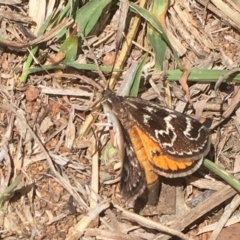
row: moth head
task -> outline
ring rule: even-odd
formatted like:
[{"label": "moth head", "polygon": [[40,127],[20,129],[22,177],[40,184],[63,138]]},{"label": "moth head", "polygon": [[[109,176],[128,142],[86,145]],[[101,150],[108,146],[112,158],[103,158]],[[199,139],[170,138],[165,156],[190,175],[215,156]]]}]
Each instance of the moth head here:
[{"label": "moth head", "polygon": [[112,110],[114,113],[118,118],[119,119],[122,121],[126,120],[128,117],[128,113],[125,109],[124,107],[124,103],[123,102],[119,102],[113,105],[112,106]]}]

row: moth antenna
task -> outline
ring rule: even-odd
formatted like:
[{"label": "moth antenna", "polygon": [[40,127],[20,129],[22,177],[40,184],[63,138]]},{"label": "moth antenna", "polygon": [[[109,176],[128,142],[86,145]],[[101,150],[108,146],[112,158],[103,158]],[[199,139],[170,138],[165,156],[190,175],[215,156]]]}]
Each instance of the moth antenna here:
[{"label": "moth antenna", "polygon": [[[85,37],[82,33],[81,31],[80,35],[84,41],[87,46],[87,47],[89,51],[90,55],[94,62],[97,67],[97,70],[99,75],[103,81],[107,84],[107,81],[102,71],[103,70],[101,70],[95,55],[93,52],[91,47]],[[99,84],[98,85],[100,86],[101,90],[102,93],[104,89],[104,87]]]}]

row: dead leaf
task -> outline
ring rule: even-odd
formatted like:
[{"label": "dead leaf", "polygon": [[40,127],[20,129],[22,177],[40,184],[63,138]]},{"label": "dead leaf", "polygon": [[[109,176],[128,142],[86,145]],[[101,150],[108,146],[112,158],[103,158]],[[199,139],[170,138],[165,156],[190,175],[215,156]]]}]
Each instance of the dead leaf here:
[{"label": "dead leaf", "polygon": [[40,127],[39,128],[40,132],[42,133],[46,133],[50,127],[52,127],[54,125],[53,122],[52,122],[50,117],[48,116],[46,117],[45,117],[41,123]]},{"label": "dead leaf", "polygon": [[64,60],[64,59],[66,55],[65,53],[59,52],[57,54],[53,55],[53,54],[49,56],[49,58],[47,62],[44,64],[47,65],[55,64],[59,63]]},{"label": "dead leaf", "polygon": [[51,105],[49,105],[49,110],[52,111],[53,115],[57,115],[60,111],[61,104],[59,102],[55,102]]},{"label": "dead leaf", "polygon": [[58,140],[57,139],[53,139],[47,144],[49,148],[53,149],[57,146],[58,142]]},{"label": "dead leaf", "polygon": [[116,53],[114,52],[110,52],[106,54],[103,58],[103,64],[107,66],[113,66],[116,56]]},{"label": "dead leaf", "polygon": [[39,95],[40,94],[40,90],[38,88],[34,87],[30,87],[25,93],[27,101],[34,101]]},{"label": "dead leaf", "polygon": [[71,151],[68,147],[64,146],[61,146],[63,147],[59,147],[61,148],[59,149],[61,153],[70,153]]}]

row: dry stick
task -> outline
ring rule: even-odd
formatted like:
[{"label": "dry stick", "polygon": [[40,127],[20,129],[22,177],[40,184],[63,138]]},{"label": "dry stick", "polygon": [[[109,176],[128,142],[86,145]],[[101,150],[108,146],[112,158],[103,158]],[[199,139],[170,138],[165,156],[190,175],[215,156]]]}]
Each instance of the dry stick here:
[{"label": "dry stick", "polygon": [[239,86],[235,86],[234,88],[234,92],[230,102],[226,111],[223,112],[222,117],[225,119],[231,116],[231,115],[236,108],[238,105],[239,107],[240,93],[240,88]]},{"label": "dry stick", "polygon": [[111,222],[111,225],[114,227],[112,228],[118,232],[120,232],[124,229],[120,229],[122,228],[118,221],[117,221],[116,217],[110,209],[108,209],[107,208],[106,213],[108,216]]},{"label": "dry stick", "polygon": [[93,93],[90,93],[86,91],[79,89],[73,87],[68,89],[60,88],[54,88],[41,85],[37,86],[40,88],[41,88],[41,93],[46,94],[54,95],[58,95],[63,96],[61,95],[68,96],[76,96],[81,97],[79,96],[88,97],[92,97],[93,95]]},{"label": "dry stick", "polygon": [[[232,197],[237,194],[236,190],[229,186],[225,186],[220,190],[214,193],[210,197],[194,208],[188,213],[184,216],[174,222],[171,226],[171,228],[181,231],[182,231],[198,219],[203,216],[210,211],[224,202]],[[169,239],[168,237],[164,237],[160,240],[165,240]]]},{"label": "dry stick", "polygon": [[82,207],[87,208],[87,206],[86,204],[76,191],[77,190],[73,189],[69,182],[64,179],[56,170],[51,158],[44,146],[43,144],[35,133],[27,123],[25,119],[15,110],[15,106],[11,103],[9,103],[6,97],[4,92],[0,90],[3,97],[5,101],[4,104],[5,107],[12,112],[20,119],[23,124],[28,130],[32,136],[35,141],[38,145],[45,156],[49,166],[51,170],[57,179],[60,184],[67,190]]},{"label": "dry stick", "polygon": [[[134,39],[138,30],[139,24],[140,26],[141,17],[139,16],[135,16],[133,22],[127,35],[126,39],[123,44],[122,49],[115,65],[116,68],[118,69],[122,69],[122,67],[124,64],[127,58],[128,56],[129,58],[129,54],[132,44],[132,42]],[[111,77],[109,85],[111,89],[115,86],[116,79],[119,77],[120,72],[114,72]],[[147,1],[148,0],[142,0],[138,3],[140,7],[144,7],[146,5]]]},{"label": "dry stick", "polygon": [[225,211],[221,217],[210,237],[209,240],[216,240],[218,236],[222,229],[225,225],[234,211],[237,209],[240,204],[240,196],[238,195],[236,195],[233,199],[231,203],[225,208]]},{"label": "dry stick", "polygon": [[152,220],[146,218],[134,213],[130,212],[115,204],[113,204],[114,206],[115,207],[121,211],[122,211],[122,215],[127,219],[136,222],[142,226],[146,227],[150,229],[154,229],[172,236],[180,237],[179,238],[184,240],[188,240],[192,239],[188,237],[179,231],[165,226]]}]

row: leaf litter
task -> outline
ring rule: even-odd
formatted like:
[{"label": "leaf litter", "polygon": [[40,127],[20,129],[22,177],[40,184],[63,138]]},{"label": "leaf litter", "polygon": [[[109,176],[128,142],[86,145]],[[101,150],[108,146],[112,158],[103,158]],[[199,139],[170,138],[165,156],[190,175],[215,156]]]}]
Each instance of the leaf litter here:
[{"label": "leaf litter", "polygon": [[[116,31],[119,25],[111,21],[118,13],[114,7],[110,8],[108,0],[98,3],[109,7],[109,14],[100,14],[99,26],[91,30],[91,35],[81,37],[80,24],[73,25],[74,10],[68,1],[61,1],[58,6],[55,1],[31,1],[32,6],[28,2],[14,1],[10,4],[0,1],[1,29],[1,106],[0,110],[1,150],[0,154],[1,166],[1,240],[10,237],[29,239],[169,239],[163,232],[182,239],[237,239],[232,227],[239,225],[239,198],[235,190],[211,172],[202,169],[192,176],[182,180],[177,194],[160,196],[159,204],[140,213],[127,211],[119,190],[119,166],[122,150],[114,158],[101,160],[109,140],[109,132],[111,128],[99,105],[95,105],[100,97],[98,92],[101,86],[106,87],[106,81],[100,77],[98,66],[93,70],[70,68],[65,66],[84,66],[82,64],[104,63],[113,64],[115,60],[109,59],[118,56],[115,68],[122,70],[114,73],[116,77],[109,80],[109,71],[104,72],[104,76],[110,82],[109,86],[119,88],[132,63],[139,62],[146,52],[155,57],[151,47],[146,42],[147,25],[143,18],[153,23],[144,12],[129,5],[143,17],[130,21],[122,21],[120,30],[126,34],[121,36],[118,31],[117,42],[124,41],[119,53],[115,52]],[[176,80],[180,80],[180,75],[173,75],[171,71],[177,68],[178,61],[174,57],[170,50],[166,49],[162,70],[168,73],[159,82],[155,79],[148,85],[148,81],[155,73],[149,57],[141,78],[140,95],[153,99],[161,99],[161,104],[166,105],[195,117],[208,126],[213,148],[207,157],[238,178],[239,174],[239,103],[239,88],[237,82],[229,82],[229,76],[232,80],[239,72],[240,29],[238,24],[240,11],[234,1],[223,2],[219,1],[193,1],[176,1],[169,3],[165,17],[168,37],[181,58],[183,68],[213,69],[226,70],[225,74],[215,76],[215,83],[201,82],[201,75],[193,75],[190,70],[189,76],[184,78],[182,85],[166,80],[170,75]],[[73,61],[65,53],[58,57],[63,37],[75,32],[79,36],[81,50]],[[28,75],[27,83],[22,84],[19,80],[23,70],[29,51],[34,45],[42,49],[33,58],[32,69],[40,68],[41,72]],[[65,11],[69,11],[69,18],[61,18],[49,27],[45,33],[36,36],[46,19],[54,12],[55,19]],[[122,17],[136,17],[127,13],[126,1],[121,1]],[[187,206],[193,199],[198,204],[192,208]],[[30,15],[31,6],[37,7],[34,14]],[[171,214],[164,215],[164,208],[170,210]],[[147,1],[139,1],[147,9]],[[172,196],[176,196],[176,203],[172,205]],[[68,63],[63,63],[65,58],[70,59]],[[39,54],[45,52],[47,59]],[[199,83],[190,83],[191,78]],[[23,177],[17,181],[20,172]],[[214,191],[208,195],[209,190]]]}]

